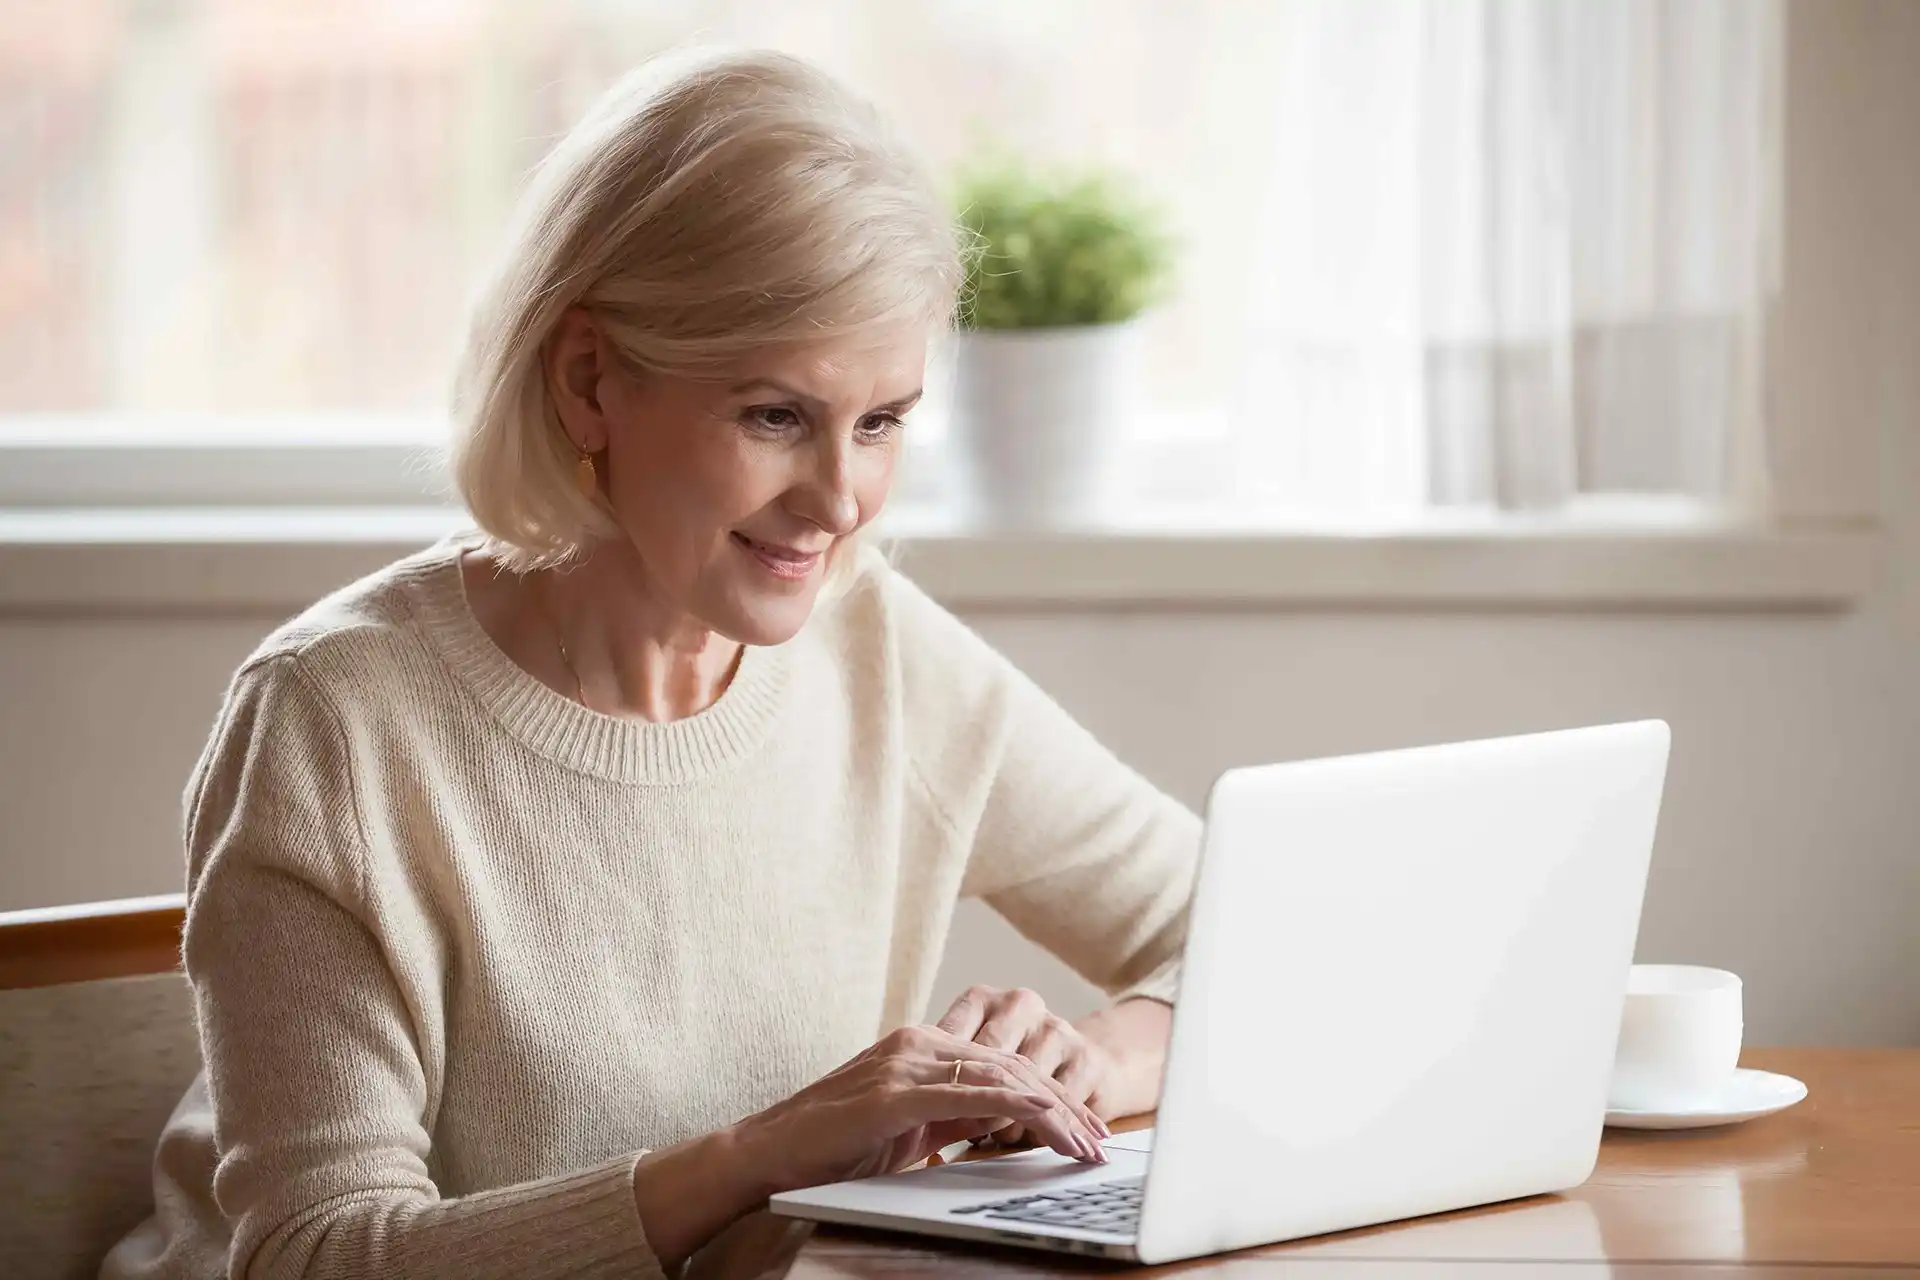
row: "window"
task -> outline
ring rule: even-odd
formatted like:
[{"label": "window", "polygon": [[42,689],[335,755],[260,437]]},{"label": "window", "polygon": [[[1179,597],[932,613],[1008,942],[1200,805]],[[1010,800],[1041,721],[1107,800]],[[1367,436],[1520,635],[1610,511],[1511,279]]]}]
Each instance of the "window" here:
[{"label": "window", "polygon": [[[1777,236],[1778,7],[1767,0],[1375,0],[1188,0],[645,0],[13,0],[0,50],[0,427],[37,443],[0,502],[58,492],[63,443],[136,448],[101,494],[134,501],[167,453],[188,471],[157,491],[179,499],[222,491],[212,459],[225,447],[410,448],[435,438],[467,307],[525,171],[608,81],[657,49],[702,36],[784,47],[821,62],[880,102],[939,170],[982,141],[1008,142],[1045,158],[1118,164],[1143,176],[1168,204],[1182,243],[1179,294],[1153,319],[1148,394],[1134,449],[1140,481],[1169,502],[1349,515],[1459,504],[1546,509],[1591,491],[1737,496],[1757,466],[1759,350]],[[381,461],[308,466],[256,489],[279,500],[391,493]],[[938,445],[937,404],[920,434]]]}]

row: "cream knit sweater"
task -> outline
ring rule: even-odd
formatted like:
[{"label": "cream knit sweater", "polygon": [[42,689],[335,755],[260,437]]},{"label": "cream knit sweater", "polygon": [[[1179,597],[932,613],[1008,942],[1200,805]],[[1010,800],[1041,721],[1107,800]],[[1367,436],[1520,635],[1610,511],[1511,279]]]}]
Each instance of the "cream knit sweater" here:
[{"label": "cream knit sweater", "polygon": [[854,584],[784,646],[748,649],[727,692],[707,712],[667,725],[606,718],[550,691],[495,648],[467,608],[453,540],[347,588],[274,634],[237,674],[187,797],[188,915],[184,957],[196,996],[206,1071],[169,1123],[156,1163],[156,1216],[117,1250],[105,1275],[506,1278],[659,1274],[631,1197],[632,1169],[645,1152],[718,1129],[788,1096],[896,1026],[923,1019],[956,900],[977,895],[1104,989],[1171,997],[1198,837],[1197,819],[1122,765],[985,643],[870,552]]}]

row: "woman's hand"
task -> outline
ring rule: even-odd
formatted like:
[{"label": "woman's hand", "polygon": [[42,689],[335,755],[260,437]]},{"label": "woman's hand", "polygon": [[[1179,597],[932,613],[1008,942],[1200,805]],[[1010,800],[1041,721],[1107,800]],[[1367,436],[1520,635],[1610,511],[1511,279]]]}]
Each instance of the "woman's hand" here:
[{"label": "woman's hand", "polygon": [[634,1169],[634,1202],[655,1253],[669,1271],[736,1219],[780,1191],[906,1169],[955,1141],[1011,1130],[1090,1163],[1107,1162],[1100,1144],[1111,1132],[1069,1084],[1023,1055],[965,1039],[937,1026],[903,1027],[801,1092],[727,1129],[646,1155]]},{"label": "woman's hand", "polygon": [[1111,1133],[1067,1086],[1020,1055],[959,1037],[933,1026],[901,1028],[824,1078],[736,1127],[736,1137],[764,1174],[768,1193],[906,1169],[953,1142],[977,1137],[1014,1124],[1062,1154],[1097,1164],[1106,1161],[1100,1142]]},{"label": "woman's hand", "polygon": [[[1072,1024],[1049,1011],[1041,997],[1031,990],[974,986],[961,995],[936,1025],[941,1030],[991,1049],[1017,1054],[1031,1062],[1035,1070],[1054,1081],[1068,1097],[1103,1119],[1122,1113],[1118,1094],[1111,1090],[1118,1073],[1111,1053]],[[1011,1117],[1011,1122],[990,1135],[996,1141],[1010,1145],[1040,1136],[1018,1117]]]}]

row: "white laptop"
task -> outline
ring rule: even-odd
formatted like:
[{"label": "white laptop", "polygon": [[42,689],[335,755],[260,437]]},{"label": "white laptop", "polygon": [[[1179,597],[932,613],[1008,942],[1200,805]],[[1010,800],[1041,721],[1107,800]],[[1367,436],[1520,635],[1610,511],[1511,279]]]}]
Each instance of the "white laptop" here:
[{"label": "white laptop", "polygon": [[1653,721],[1227,771],[1212,790],[1157,1128],[1108,1141],[1109,1165],[1089,1167],[1044,1149],[776,1195],[772,1211],[799,1218],[1157,1263],[1570,1188],[1587,1179],[1595,1161],[1668,755],[1668,726]]}]

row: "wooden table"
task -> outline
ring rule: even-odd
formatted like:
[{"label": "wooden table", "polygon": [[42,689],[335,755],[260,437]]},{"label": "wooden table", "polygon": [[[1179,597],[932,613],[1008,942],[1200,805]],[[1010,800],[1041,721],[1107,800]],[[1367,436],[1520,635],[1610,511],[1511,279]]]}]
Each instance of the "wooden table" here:
[{"label": "wooden table", "polygon": [[[1656,1133],[1607,1130],[1595,1176],[1572,1192],[1181,1263],[1157,1271],[1203,1271],[1237,1277],[1349,1277],[1364,1274],[1401,1278],[1482,1274],[1504,1277],[1717,1277],[1750,1274],[1781,1280],[1845,1270],[1854,1275],[1920,1272],[1920,1050],[1751,1050],[1743,1064],[1792,1074],[1809,1084],[1810,1098],[1780,1115],[1721,1129]],[[790,1280],[821,1280],[900,1276],[983,1277],[1087,1276],[1114,1267],[1042,1254],[821,1227],[801,1245],[788,1273]]]}]

